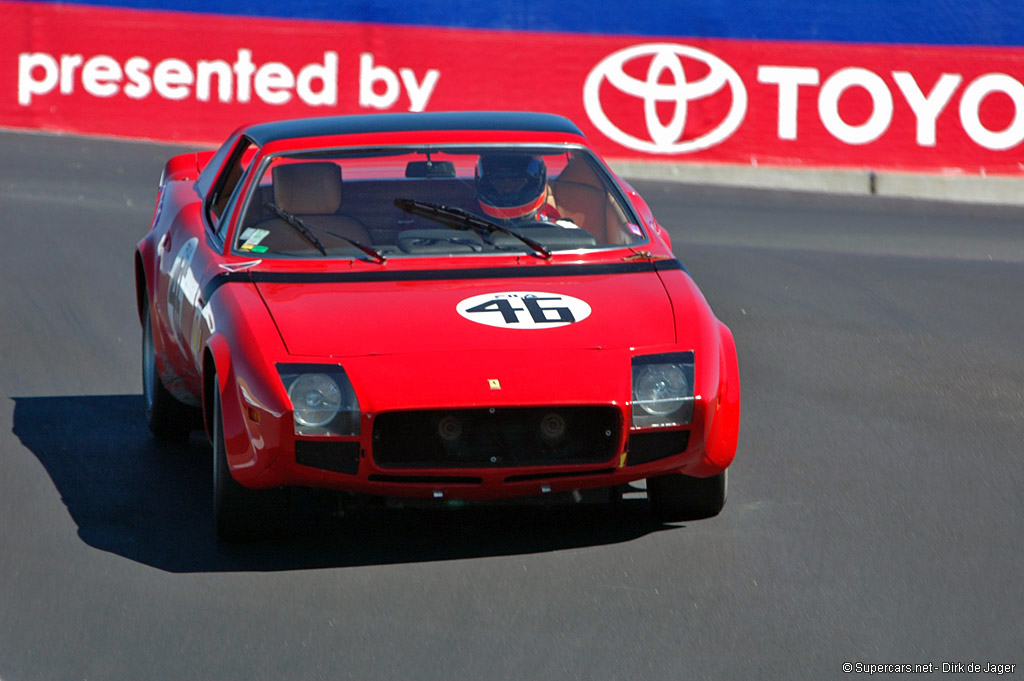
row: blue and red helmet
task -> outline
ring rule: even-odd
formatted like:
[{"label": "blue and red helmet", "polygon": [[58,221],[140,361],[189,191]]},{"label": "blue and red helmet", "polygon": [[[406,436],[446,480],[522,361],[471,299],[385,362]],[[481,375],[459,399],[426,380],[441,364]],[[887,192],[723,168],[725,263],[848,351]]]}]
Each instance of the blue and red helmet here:
[{"label": "blue and red helmet", "polygon": [[483,212],[491,217],[505,219],[521,219],[529,217],[542,207],[547,197],[546,166],[540,158],[524,154],[496,153],[481,155],[476,166],[475,179],[477,199]]}]

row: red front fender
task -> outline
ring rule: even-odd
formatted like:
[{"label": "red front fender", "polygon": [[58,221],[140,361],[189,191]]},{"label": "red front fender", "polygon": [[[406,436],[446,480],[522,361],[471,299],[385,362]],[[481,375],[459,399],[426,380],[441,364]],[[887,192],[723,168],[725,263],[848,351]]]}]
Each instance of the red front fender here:
[{"label": "red front fender", "polygon": [[737,355],[733,335],[725,325],[720,323],[720,382],[716,407],[715,406],[712,426],[706,435],[705,446],[705,456],[715,466],[724,469],[732,462],[737,448],[740,417],[740,385]]}]

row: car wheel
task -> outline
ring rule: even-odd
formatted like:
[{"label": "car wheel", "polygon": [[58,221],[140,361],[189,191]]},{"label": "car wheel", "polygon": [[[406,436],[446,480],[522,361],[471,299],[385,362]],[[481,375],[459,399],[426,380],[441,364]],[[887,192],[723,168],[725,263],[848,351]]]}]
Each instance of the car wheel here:
[{"label": "car wheel", "polygon": [[196,422],[196,415],[193,410],[173,397],[164,387],[157,371],[152,323],[148,302],[144,307],[142,349],[143,392],[146,418],[149,429],[160,440],[171,442],[182,442],[187,440]]},{"label": "car wheel", "polygon": [[[253,490],[243,486],[235,480],[228,466],[223,428],[223,418],[220,391],[215,388],[213,399],[212,428],[213,452],[213,500],[216,531],[220,538],[227,541],[251,540],[265,537],[273,530],[278,529],[287,512],[287,489]],[[214,376],[214,386],[218,384]]]},{"label": "car wheel", "polygon": [[669,521],[697,520],[717,516],[724,506],[727,494],[727,470],[717,475],[706,478],[697,478],[680,474],[673,474],[647,479],[647,488],[651,509],[657,519]]}]

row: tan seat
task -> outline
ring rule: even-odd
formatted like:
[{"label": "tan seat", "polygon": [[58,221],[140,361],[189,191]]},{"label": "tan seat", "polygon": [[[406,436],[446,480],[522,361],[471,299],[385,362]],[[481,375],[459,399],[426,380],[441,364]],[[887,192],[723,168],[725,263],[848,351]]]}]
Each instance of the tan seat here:
[{"label": "tan seat", "polygon": [[[281,209],[298,217],[313,228],[313,232],[327,249],[345,247],[350,245],[338,236],[355,240],[367,245],[371,244],[369,232],[360,221],[349,216],[338,214],[342,197],[342,179],[340,166],[329,162],[310,162],[278,165],[272,169],[274,203]],[[296,231],[282,224],[277,217],[260,222],[256,227],[271,230],[270,234],[261,243],[274,251],[306,250],[311,247],[309,241]]]},{"label": "tan seat", "polygon": [[605,192],[589,185],[565,181],[557,180],[549,183],[554,203],[559,213],[593,234],[599,243],[607,243],[607,228],[605,222]]},{"label": "tan seat", "polygon": [[600,180],[589,166],[582,159],[574,158],[559,175],[558,178],[549,182],[553,201],[558,211],[581,227],[593,234],[600,244],[630,243],[631,239],[623,232],[623,220],[620,211],[604,188]]}]

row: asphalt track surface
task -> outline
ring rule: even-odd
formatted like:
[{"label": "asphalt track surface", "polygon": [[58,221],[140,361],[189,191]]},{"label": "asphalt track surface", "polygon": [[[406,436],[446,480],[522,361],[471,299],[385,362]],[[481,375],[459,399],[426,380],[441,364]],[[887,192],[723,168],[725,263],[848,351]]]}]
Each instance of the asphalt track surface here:
[{"label": "asphalt track surface", "polygon": [[210,451],[198,432],[187,446],[156,445],[143,425],[138,324],[132,294],[132,247],[148,227],[157,177],[172,146],[1,133],[0,155],[0,680],[11,681],[66,679],[584,679],[850,679],[841,665],[918,663],[1013,664],[1024,674],[1024,305],[1024,213],[1022,209],[637,183],[674,239],[675,249],[737,339],[744,390],[740,445],[724,514],[701,522],[661,525],[648,520],[642,493],[616,507],[600,505],[444,511],[373,509],[355,513],[340,525],[324,524],[314,514],[290,536],[252,545],[219,546],[210,524]]}]

